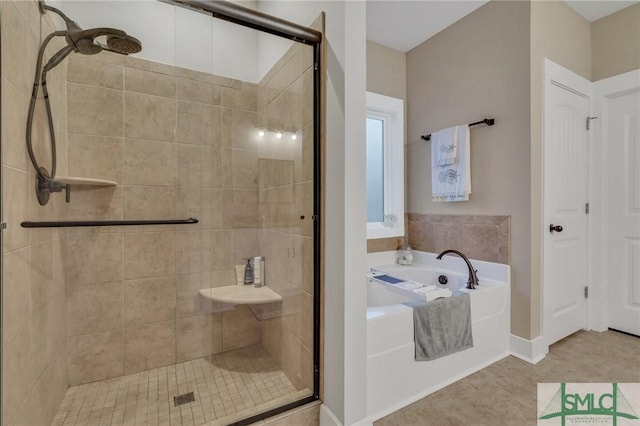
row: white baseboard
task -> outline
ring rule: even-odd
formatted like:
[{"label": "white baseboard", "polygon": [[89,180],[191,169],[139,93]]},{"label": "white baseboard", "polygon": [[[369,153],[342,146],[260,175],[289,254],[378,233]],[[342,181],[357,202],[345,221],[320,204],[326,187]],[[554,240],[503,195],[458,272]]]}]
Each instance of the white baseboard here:
[{"label": "white baseboard", "polygon": [[357,422],[352,424],[351,426],[373,426],[373,421],[368,417],[365,418]]},{"label": "white baseboard", "polygon": [[[320,407],[320,419],[319,426],[344,426],[337,418],[333,412],[323,403]],[[367,417],[355,423],[351,424],[351,426],[373,426],[373,421]]]},{"label": "white baseboard", "polygon": [[331,410],[323,403],[320,407],[320,419],[319,426],[342,426],[342,424],[337,418]]},{"label": "white baseboard", "polygon": [[536,364],[544,358],[548,352],[548,348],[542,336],[540,336],[532,340],[528,340],[510,333],[510,351],[511,355],[523,360],[532,364]]},{"label": "white baseboard", "polygon": [[352,426],[373,426],[373,419],[372,421],[369,417],[365,417],[365,418],[353,424]]}]

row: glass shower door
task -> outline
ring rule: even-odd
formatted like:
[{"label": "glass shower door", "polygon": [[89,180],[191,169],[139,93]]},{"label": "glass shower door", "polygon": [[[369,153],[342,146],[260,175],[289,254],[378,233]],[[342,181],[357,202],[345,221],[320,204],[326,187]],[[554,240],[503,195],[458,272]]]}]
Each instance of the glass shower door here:
[{"label": "glass shower door", "polygon": [[[141,40],[142,52],[127,57],[103,51],[95,55],[72,54],[57,66],[48,83],[58,144],[58,175],[95,179],[113,184],[96,186],[72,185],[70,203],[55,192],[46,206],[39,206],[34,193],[34,173],[24,153],[23,114],[10,114],[3,108],[3,128],[14,129],[19,138],[3,141],[3,207],[8,224],[3,251],[3,424],[126,424],[130,422],[160,424],[229,424],[260,417],[295,403],[317,399],[316,294],[317,290],[316,151],[314,47],[213,18],[208,14],[164,2],[61,1],[54,4],[83,28],[116,27]],[[66,25],[49,12],[41,16],[36,2],[2,2],[3,94],[25,108],[31,87],[17,70],[32,74],[35,56],[11,56],[10,43],[27,41],[26,51],[34,53],[45,35]],[[181,225],[100,226],[26,229],[16,225],[23,221],[111,221],[168,220],[194,217],[198,222]],[[36,151],[48,160],[47,145],[40,140],[46,121],[36,116]],[[253,273],[254,283],[245,284],[244,265],[262,263]],[[41,98],[35,114],[43,114]],[[7,195],[15,202],[8,208]]]}]

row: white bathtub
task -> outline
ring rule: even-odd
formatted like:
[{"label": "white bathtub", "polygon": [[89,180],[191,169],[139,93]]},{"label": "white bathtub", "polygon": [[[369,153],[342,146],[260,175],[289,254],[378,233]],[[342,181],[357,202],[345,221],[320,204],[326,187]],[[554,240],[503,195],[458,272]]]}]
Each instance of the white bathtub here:
[{"label": "white bathtub", "polygon": [[509,354],[510,302],[510,275],[508,266],[471,260],[477,270],[480,284],[476,290],[466,290],[467,268],[462,259],[448,256],[441,260],[436,260],[433,253],[416,252],[413,266],[392,265],[396,252],[369,255],[369,266],[397,277],[429,284],[438,284],[438,275],[445,274],[449,280],[447,286],[453,291],[470,292],[474,347],[433,361],[416,362],[414,358],[413,309],[401,304],[414,297],[387,285],[370,281],[367,290],[368,305],[367,314],[367,387],[368,419],[376,420],[474,372],[479,370]]}]

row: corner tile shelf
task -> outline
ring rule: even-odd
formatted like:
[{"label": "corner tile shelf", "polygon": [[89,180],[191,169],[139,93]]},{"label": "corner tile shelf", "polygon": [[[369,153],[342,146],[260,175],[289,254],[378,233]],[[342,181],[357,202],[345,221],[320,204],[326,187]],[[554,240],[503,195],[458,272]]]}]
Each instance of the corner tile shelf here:
[{"label": "corner tile shelf", "polygon": [[107,180],[78,177],[65,176],[55,177],[55,181],[64,184],[74,185],[97,186],[116,186],[118,182]]},{"label": "corner tile shelf", "polygon": [[218,287],[202,289],[198,291],[199,295],[205,299],[215,302],[240,305],[255,304],[262,304],[273,303],[282,301],[282,297],[277,293],[265,285],[257,288],[252,285],[234,285],[230,286]]}]

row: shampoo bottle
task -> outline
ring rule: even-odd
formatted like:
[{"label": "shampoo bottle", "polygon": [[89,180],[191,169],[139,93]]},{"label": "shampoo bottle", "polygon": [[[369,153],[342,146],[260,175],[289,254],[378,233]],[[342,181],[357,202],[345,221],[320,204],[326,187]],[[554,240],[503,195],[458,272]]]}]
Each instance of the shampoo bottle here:
[{"label": "shampoo bottle", "polygon": [[245,285],[254,283],[254,272],[253,267],[251,262],[252,258],[247,258],[247,263],[245,267],[244,283]]},{"label": "shampoo bottle", "polygon": [[254,257],[253,263],[254,271],[254,286],[257,287],[261,287],[263,278],[262,275],[262,258],[260,257]]}]

